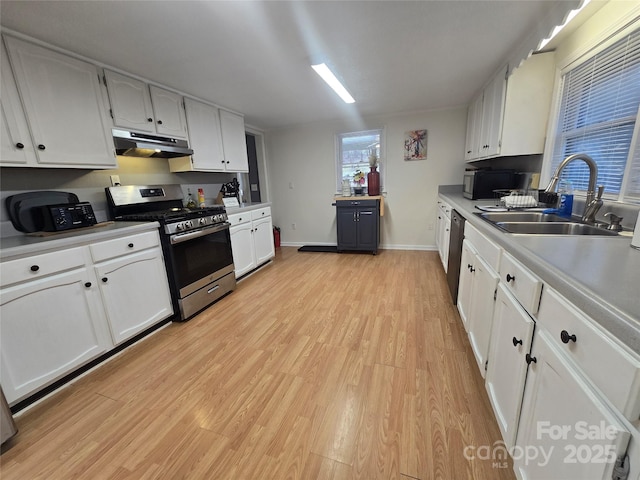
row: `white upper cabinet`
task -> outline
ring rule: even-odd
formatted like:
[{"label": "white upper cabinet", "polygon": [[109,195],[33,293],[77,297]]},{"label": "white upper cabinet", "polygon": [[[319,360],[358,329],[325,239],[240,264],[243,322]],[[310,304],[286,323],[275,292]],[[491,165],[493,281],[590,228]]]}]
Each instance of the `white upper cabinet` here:
[{"label": "white upper cabinet", "polygon": [[248,172],[248,157],[247,153],[244,120],[243,116],[220,109],[220,119],[226,171],[235,172]]},{"label": "white upper cabinet", "polygon": [[151,102],[151,97],[147,84],[139,80],[107,70],[103,70],[109,94],[114,125],[118,127],[128,128],[151,133],[155,133],[155,125],[153,109]]},{"label": "white upper cabinet", "polygon": [[33,143],[36,147],[38,166],[73,168],[113,168],[117,166],[111,131],[111,125],[104,91],[101,86],[97,67],[81,60],[8,36],[5,42],[27,122],[30,128]]},{"label": "white upper cabinet", "polygon": [[555,68],[554,53],[550,52],[531,56],[507,78],[507,67],[501,68],[472,102],[469,108],[465,149],[465,160],[470,161],[489,157],[539,154],[543,152],[552,94]]},{"label": "white upper cabinet", "polygon": [[154,86],[150,86],[150,90],[153,108],[155,116],[156,130],[159,135],[164,135],[174,137],[187,138],[187,126],[182,96],[176,93]]},{"label": "white upper cabinet", "polygon": [[188,98],[184,99],[189,137],[189,145],[194,151],[191,159],[185,158],[169,159],[171,171],[225,171],[225,167],[220,122],[219,109],[211,105]]},{"label": "white upper cabinet", "polygon": [[1,132],[0,145],[1,150],[0,157],[0,166],[27,166],[36,165],[37,161],[26,120],[15,81],[13,77],[4,44],[0,41],[1,53],[1,66],[0,73],[1,77],[0,90],[0,128]]},{"label": "white upper cabinet", "polygon": [[104,73],[110,99],[114,126],[172,137],[187,138],[187,127],[185,114],[182,102],[183,97],[178,94],[155,86],[151,86],[140,80],[105,69]]}]

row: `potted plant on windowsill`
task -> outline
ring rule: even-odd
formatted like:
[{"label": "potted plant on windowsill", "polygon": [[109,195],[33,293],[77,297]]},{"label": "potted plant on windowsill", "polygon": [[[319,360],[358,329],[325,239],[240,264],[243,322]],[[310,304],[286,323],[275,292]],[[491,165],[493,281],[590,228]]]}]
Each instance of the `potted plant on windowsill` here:
[{"label": "potted plant on windowsill", "polygon": [[363,195],[364,191],[365,175],[362,171],[358,169],[354,174],[353,178],[354,182],[354,195]]}]

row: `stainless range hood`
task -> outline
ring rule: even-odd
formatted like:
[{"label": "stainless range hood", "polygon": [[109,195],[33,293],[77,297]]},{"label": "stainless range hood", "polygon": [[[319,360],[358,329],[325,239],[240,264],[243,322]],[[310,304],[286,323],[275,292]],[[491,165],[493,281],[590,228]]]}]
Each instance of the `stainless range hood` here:
[{"label": "stainless range hood", "polygon": [[115,129],[112,130],[114,143],[117,155],[140,157],[163,158],[170,158],[188,156],[192,155],[193,151],[189,146],[187,140],[152,135]]}]

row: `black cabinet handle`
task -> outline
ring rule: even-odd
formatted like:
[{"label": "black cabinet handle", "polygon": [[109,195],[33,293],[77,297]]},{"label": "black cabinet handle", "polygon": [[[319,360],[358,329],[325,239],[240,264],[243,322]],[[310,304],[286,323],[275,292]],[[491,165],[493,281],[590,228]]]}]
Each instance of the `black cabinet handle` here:
[{"label": "black cabinet handle", "polygon": [[564,344],[568,344],[571,341],[576,342],[576,335],[574,334],[570,335],[566,330],[562,330],[560,335],[561,339],[561,340]]},{"label": "black cabinet handle", "polygon": [[129,248],[133,248],[134,246],[134,244],[133,243],[129,243],[128,246]]},{"label": "black cabinet handle", "polygon": [[157,123],[161,125],[162,124],[163,124],[162,120],[158,120]]},{"label": "black cabinet handle", "polygon": [[472,266],[471,265],[469,269],[471,273],[473,273],[477,270]]},{"label": "black cabinet handle", "polygon": [[537,363],[537,361],[536,357],[531,356],[528,352],[525,357],[527,364],[531,364],[533,361],[533,363]]},{"label": "black cabinet handle", "polygon": [[150,116],[147,120],[149,121],[147,122],[153,122],[153,120]]},{"label": "black cabinet handle", "polygon": [[45,145],[41,144],[39,144],[38,147],[39,150],[44,150],[46,149]]},{"label": "black cabinet handle", "polygon": [[509,274],[507,274],[506,277],[507,284],[508,283],[515,280],[515,276],[513,276]]},{"label": "black cabinet handle", "polygon": [[92,286],[91,282],[87,282],[83,285],[88,288]]},{"label": "black cabinet handle", "polygon": [[24,148],[24,144],[19,142],[17,144],[16,142],[16,146],[18,149],[22,149]]},{"label": "black cabinet handle", "polygon": [[106,283],[108,282],[108,278],[106,277],[102,277],[102,282]]},{"label": "black cabinet handle", "polygon": [[40,267],[37,265],[32,265],[30,268],[30,269],[32,272],[36,272],[38,271]]},{"label": "black cabinet handle", "polygon": [[523,345],[523,340],[521,339],[519,340],[514,336],[512,340],[514,347],[517,347],[519,345]]}]

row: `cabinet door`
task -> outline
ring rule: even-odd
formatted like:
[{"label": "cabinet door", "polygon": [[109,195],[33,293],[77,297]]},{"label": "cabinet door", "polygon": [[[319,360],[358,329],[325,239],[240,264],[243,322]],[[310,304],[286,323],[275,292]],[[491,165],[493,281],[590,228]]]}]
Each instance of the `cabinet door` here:
[{"label": "cabinet door", "polygon": [[482,144],[481,157],[497,155],[500,151],[500,139],[502,131],[502,124],[504,109],[504,103],[506,91],[506,66],[493,79],[490,84],[486,87],[484,92],[481,135],[481,146]]},{"label": "cabinet door", "polygon": [[377,209],[373,208],[358,208],[356,219],[357,229],[357,248],[361,250],[370,251],[377,253],[379,234],[379,218]]},{"label": "cabinet door", "polygon": [[118,344],[171,315],[173,311],[164,262],[161,249],[157,248],[115,259],[101,264],[95,267],[106,312],[114,343]]},{"label": "cabinet door", "polygon": [[86,168],[116,168],[115,152],[111,132],[111,123],[98,71],[94,65],[11,37],[4,37],[34,143],[37,147],[39,163],[43,166]]},{"label": "cabinet door", "polygon": [[504,441],[507,448],[511,448],[515,442],[527,369],[526,355],[530,349],[534,327],[534,322],[504,287],[501,283],[498,288],[493,321],[492,336],[490,344],[486,377],[486,388]]},{"label": "cabinet door", "polygon": [[238,278],[256,267],[255,251],[252,231],[253,227],[251,222],[246,223],[230,227],[230,235],[232,247],[232,251],[235,269],[235,276]]},{"label": "cabinet door", "polygon": [[248,172],[248,156],[247,152],[244,119],[242,116],[224,110],[220,110],[220,118],[224,156],[226,171],[233,172]]},{"label": "cabinet door", "polygon": [[464,240],[462,248],[460,272],[457,305],[459,313],[466,331],[468,332],[471,307],[471,300],[474,272],[475,257],[476,253],[472,245],[468,240]]},{"label": "cabinet door", "polygon": [[1,64],[0,73],[1,77],[0,90],[1,94],[0,103],[0,128],[1,132],[0,145],[0,166],[24,166],[37,164],[36,156],[17,88],[11,69],[4,45],[0,40],[1,54]]},{"label": "cabinet door", "polygon": [[480,133],[482,117],[482,113],[483,95],[481,94],[473,100],[469,107],[467,122],[467,129],[465,147],[465,160],[471,160],[476,158],[479,156],[478,147],[480,139]]},{"label": "cabinet door", "polygon": [[92,274],[83,268],[8,287],[0,291],[1,358],[0,367],[2,387],[9,402],[14,403],[26,397],[107,351],[112,345],[107,333],[98,287]]},{"label": "cabinet door", "polygon": [[192,156],[192,164],[193,170],[210,171],[224,171],[224,159],[220,126],[219,110],[215,107],[188,98],[184,98],[190,145],[194,152]]},{"label": "cabinet door", "polygon": [[145,132],[155,133],[155,123],[149,90],[145,82],[114,72],[108,70],[104,70],[105,77],[115,126],[132,129]]},{"label": "cabinet door", "polygon": [[275,253],[273,236],[272,217],[266,217],[259,220],[253,221],[253,231],[255,250],[256,262],[257,266],[262,264],[274,257]]},{"label": "cabinet door", "polygon": [[450,218],[445,216],[443,221],[441,244],[440,255],[442,264],[446,273],[448,270],[449,245],[450,241],[451,222]]},{"label": "cabinet door", "polygon": [[156,130],[158,134],[172,137],[187,138],[187,129],[185,113],[183,105],[183,97],[176,93],[159,88],[154,86],[150,86],[150,91],[156,124]]},{"label": "cabinet door", "polygon": [[353,207],[339,207],[336,209],[337,213],[337,250],[352,250],[358,248],[357,227],[356,217],[357,213],[357,208]]},{"label": "cabinet door", "polygon": [[494,297],[499,279],[498,274],[491,269],[480,257],[476,257],[474,264],[473,282],[470,306],[470,316],[468,326],[468,334],[470,343],[479,368],[482,376],[485,377],[489,346],[492,329],[494,308],[495,302]]},{"label": "cabinet door", "polygon": [[616,415],[601,399],[598,394],[583,378],[570,362],[555,346],[545,330],[541,329],[535,335],[531,356],[536,360],[530,364],[516,445],[529,452],[545,453],[546,460],[539,458],[534,460],[514,455],[514,468],[521,478],[526,480],[555,478],[562,479],[600,479],[611,478],[615,459],[626,451],[630,436],[629,432]]}]

